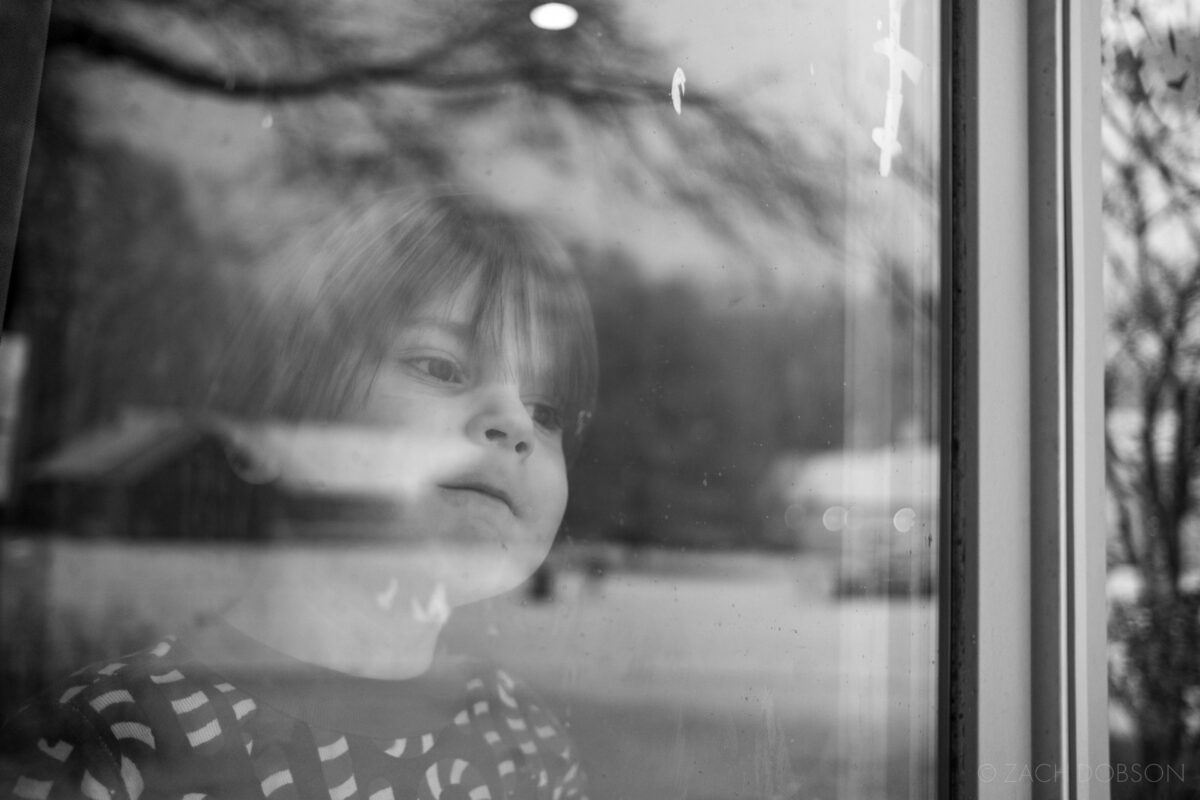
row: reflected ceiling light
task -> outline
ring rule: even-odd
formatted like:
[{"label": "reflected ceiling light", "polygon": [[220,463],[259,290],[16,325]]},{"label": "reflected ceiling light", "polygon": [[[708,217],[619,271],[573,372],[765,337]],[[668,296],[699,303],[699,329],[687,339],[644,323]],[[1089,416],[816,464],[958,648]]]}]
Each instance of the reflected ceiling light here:
[{"label": "reflected ceiling light", "polygon": [[534,25],[544,30],[563,30],[569,28],[575,24],[578,18],[578,11],[573,7],[563,3],[551,2],[536,6],[530,13],[530,18]]}]

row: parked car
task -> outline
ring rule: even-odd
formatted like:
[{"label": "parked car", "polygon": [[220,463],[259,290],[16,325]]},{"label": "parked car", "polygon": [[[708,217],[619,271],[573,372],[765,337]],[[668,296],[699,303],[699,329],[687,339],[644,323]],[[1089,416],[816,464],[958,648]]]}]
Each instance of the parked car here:
[{"label": "parked car", "polygon": [[874,449],[799,453],[778,460],[770,469],[763,485],[769,538],[777,544],[826,555],[835,569],[834,588],[837,595],[876,594],[930,594],[934,588],[934,570],[937,533],[939,456],[933,444],[912,441]]}]

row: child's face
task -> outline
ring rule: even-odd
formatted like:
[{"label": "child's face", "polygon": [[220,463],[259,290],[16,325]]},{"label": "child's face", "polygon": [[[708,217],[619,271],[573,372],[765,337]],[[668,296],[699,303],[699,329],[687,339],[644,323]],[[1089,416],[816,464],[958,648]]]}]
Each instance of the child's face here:
[{"label": "child's face", "polygon": [[[393,461],[380,467],[398,476],[401,540],[428,559],[428,577],[445,588],[451,606],[504,592],[522,582],[542,562],[557,532],[567,501],[567,481],[557,400],[544,394],[538,379],[518,376],[516,346],[502,343],[499,353],[475,352],[470,327],[472,292],[463,292],[446,306],[416,318],[394,333],[384,359],[373,378],[357,421],[370,425],[388,440]],[[429,588],[414,587],[419,594]]]}]

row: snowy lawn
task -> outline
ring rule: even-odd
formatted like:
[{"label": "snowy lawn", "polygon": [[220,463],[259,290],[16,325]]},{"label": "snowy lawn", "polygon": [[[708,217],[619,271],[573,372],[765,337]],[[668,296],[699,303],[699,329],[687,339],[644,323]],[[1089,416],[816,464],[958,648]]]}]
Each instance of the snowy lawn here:
[{"label": "snowy lawn", "polygon": [[[521,591],[456,614],[446,638],[495,659],[539,691],[570,726],[588,770],[595,799],[866,798],[932,796],[936,626],[933,602],[860,598],[838,601],[831,598],[833,566],[825,557],[770,554],[658,554],[630,556],[597,576],[581,560],[556,571],[552,597],[536,602]],[[163,630],[177,629],[226,602],[242,586],[249,550],[211,551],[177,545],[117,545],[102,542],[11,539],[5,542],[0,579],[6,588],[0,610],[6,620],[44,616],[46,659],[52,672],[69,672],[84,661],[116,654]],[[48,590],[31,607],[28,593],[16,608],[15,587],[39,585]],[[108,642],[87,641],[85,631],[108,631]],[[19,643],[5,642],[9,660]]]}]

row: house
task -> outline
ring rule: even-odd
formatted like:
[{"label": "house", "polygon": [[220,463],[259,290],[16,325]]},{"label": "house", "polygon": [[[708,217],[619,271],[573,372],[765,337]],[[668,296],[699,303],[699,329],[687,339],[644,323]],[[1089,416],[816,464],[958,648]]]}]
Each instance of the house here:
[{"label": "house", "polygon": [[347,464],[378,435],[364,429],[348,429],[314,424],[301,426],[266,423],[234,423],[228,420],[153,409],[129,409],[117,420],[70,441],[36,467],[34,481],[37,503],[47,520],[60,529],[86,536],[149,539],[253,540],[308,536],[343,535],[348,527],[363,536],[377,535],[393,516],[394,507],[386,477]]},{"label": "house", "polygon": [[939,456],[936,446],[924,442],[910,441],[871,449],[848,449],[780,458],[768,471],[763,490],[770,524],[769,536],[778,543],[827,556],[836,566],[835,588],[840,593],[933,591],[933,550],[937,535]]}]

